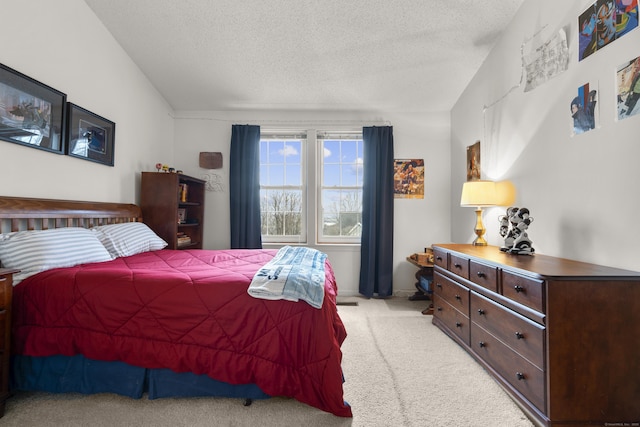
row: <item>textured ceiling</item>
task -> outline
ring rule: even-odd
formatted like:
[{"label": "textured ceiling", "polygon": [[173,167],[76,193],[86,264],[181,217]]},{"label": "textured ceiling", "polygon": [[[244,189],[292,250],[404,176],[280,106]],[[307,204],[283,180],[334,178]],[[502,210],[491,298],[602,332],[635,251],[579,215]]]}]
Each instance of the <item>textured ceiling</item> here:
[{"label": "textured ceiling", "polygon": [[159,0],[85,0],[123,48],[175,110],[301,109],[343,111],[349,110],[418,112],[449,111],[486,57],[498,36],[513,17],[523,0]]}]

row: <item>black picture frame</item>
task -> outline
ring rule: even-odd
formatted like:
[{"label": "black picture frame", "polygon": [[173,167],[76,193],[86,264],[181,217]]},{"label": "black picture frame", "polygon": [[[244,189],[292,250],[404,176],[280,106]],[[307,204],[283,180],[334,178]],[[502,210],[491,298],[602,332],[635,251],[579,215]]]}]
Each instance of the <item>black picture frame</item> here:
[{"label": "black picture frame", "polygon": [[3,64],[0,64],[0,140],[7,141],[59,154],[64,154],[64,139],[66,107],[66,94],[29,77]]},{"label": "black picture frame", "polygon": [[67,122],[67,129],[66,154],[70,156],[79,158],[103,164],[109,166],[114,166],[115,123],[77,105],[72,103],[68,103]]}]

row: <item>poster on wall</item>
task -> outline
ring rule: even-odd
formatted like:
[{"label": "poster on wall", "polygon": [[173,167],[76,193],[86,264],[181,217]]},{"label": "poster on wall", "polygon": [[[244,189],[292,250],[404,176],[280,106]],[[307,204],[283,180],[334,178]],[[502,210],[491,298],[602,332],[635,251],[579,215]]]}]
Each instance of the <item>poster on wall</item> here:
[{"label": "poster on wall", "polygon": [[579,60],[581,61],[629,32],[638,27],[638,0],[597,0],[584,11],[578,18]]},{"label": "poster on wall", "polygon": [[542,44],[537,44],[529,43],[529,48],[531,52],[523,56],[523,61],[526,73],[526,82],[524,91],[528,92],[545,83],[552,78],[567,70],[569,63],[569,53],[565,31],[561,29]]},{"label": "poster on wall", "polygon": [[640,56],[632,60],[625,63],[618,67],[616,76],[617,84],[617,119],[621,120],[640,113],[640,106],[637,105],[640,98]]},{"label": "poster on wall", "polygon": [[577,95],[571,100],[570,109],[572,124],[572,135],[582,134],[596,128],[599,120],[597,97],[598,93],[597,84],[592,83],[588,83],[579,87]]},{"label": "poster on wall", "polygon": [[424,199],[424,159],[394,159],[394,198],[419,199]]},{"label": "poster on wall", "polygon": [[471,181],[480,180],[481,172],[480,141],[478,141],[472,145],[467,146],[467,168],[466,166],[467,173],[466,177],[467,181]]}]

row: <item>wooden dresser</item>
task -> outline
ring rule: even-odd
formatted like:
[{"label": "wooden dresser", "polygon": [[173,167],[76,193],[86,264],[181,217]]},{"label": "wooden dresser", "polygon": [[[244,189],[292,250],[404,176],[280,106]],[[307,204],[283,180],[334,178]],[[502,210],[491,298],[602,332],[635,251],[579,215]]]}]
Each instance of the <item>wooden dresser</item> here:
[{"label": "wooden dresser", "polygon": [[498,247],[455,244],[434,244],[435,261],[433,291],[434,314],[433,323],[470,353],[496,379],[536,424],[555,427],[640,425],[640,273],[541,255],[512,255],[501,252]]}]

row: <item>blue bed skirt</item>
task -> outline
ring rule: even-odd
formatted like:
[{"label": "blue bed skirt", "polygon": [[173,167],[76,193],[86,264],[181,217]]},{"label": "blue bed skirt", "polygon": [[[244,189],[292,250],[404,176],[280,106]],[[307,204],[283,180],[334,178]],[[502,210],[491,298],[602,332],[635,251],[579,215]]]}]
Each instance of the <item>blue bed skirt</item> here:
[{"label": "blue bed skirt", "polygon": [[195,397],[200,396],[227,397],[247,399],[265,399],[270,397],[254,384],[234,385],[214,380],[206,375],[196,375],[192,373],[176,373],[168,369],[149,369],[137,367],[121,362],[108,362],[92,360],[79,355],[70,357],[62,356],[42,357],[12,356],[10,386],[11,390],[34,391],[42,391],[54,393],[66,393],[73,392],[85,394],[113,393],[134,398],[141,398],[146,391],[149,399],[169,397]]}]

